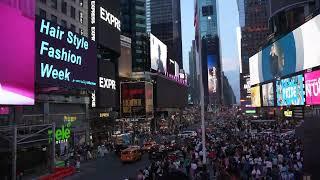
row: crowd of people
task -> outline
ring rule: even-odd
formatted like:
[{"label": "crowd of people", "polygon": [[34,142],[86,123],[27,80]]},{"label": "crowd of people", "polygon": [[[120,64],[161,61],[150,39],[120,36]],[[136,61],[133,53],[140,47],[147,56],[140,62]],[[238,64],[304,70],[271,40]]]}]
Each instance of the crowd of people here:
[{"label": "crowd of people", "polygon": [[288,121],[280,122],[254,124],[260,130],[252,132],[251,125],[243,127],[239,121],[234,121],[233,118],[224,118],[224,121],[216,124],[215,134],[211,141],[212,145],[209,145],[210,152],[215,155],[212,159],[213,170],[216,176],[225,178],[226,177],[231,177],[243,179],[260,179],[264,178],[271,179],[300,179],[302,175],[303,159],[302,155],[303,151],[301,143],[295,136],[292,129],[287,129],[288,125]]},{"label": "crowd of people", "polygon": [[302,171],[303,167],[303,151],[301,141],[295,135],[294,128],[298,121],[287,122],[289,121],[278,121],[258,122],[252,123],[249,118],[237,115],[233,112],[231,113],[224,112],[216,116],[215,120],[210,122],[210,130],[207,131],[206,138],[206,143],[207,163],[203,164],[202,158],[205,152],[202,144],[200,130],[197,137],[183,139],[178,146],[182,154],[181,158],[173,160],[167,157],[157,161],[152,162],[148,167],[140,170],[137,176],[138,180],[149,179],[155,180],[163,178],[170,179],[167,175],[180,174],[182,179],[202,180],[215,179],[281,179],[286,180],[297,179],[301,179],[303,175]]}]

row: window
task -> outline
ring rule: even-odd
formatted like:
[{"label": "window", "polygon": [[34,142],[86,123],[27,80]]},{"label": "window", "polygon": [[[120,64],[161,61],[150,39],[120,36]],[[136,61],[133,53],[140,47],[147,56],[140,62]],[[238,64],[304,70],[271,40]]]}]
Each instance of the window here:
[{"label": "window", "polygon": [[83,0],[79,0],[79,3],[82,8],[83,6]]},{"label": "window", "polygon": [[79,12],[79,20],[82,25],[83,23],[83,14],[80,10]]},{"label": "window", "polygon": [[71,12],[71,16],[74,20],[75,18],[75,9],[72,5],[70,8]]},{"label": "window", "polygon": [[65,28],[67,28],[67,22],[65,20],[61,20],[61,26]]},{"label": "window", "polygon": [[53,15],[51,15],[51,21],[55,23],[57,23],[57,16]]},{"label": "window", "polygon": [[74,29],[76,28],[75,25],[71,24],[71,28],[70,28],[72,32],[73,32],[77,31]]},{"label": "window", "polygon": [[41,8],[39,14],[40,12],[40,17],[42,18],[46,18],[46,11],[42,9]]},{"label": "window", "polygon": [[46,0],[40,0],[40,2],[46,4]]},{"label": "window", "polygon": [[52,8],[57,9],[57,0],[51,0],[52,4],[51,6]]},{"label": "window", "polygon": [[62,13],[67,14],[67,2],[62,1],[61,8]]},{"label": "window", "polygon": [[80,35],[84,35],[84,33],[83,29],[79,28],[79,31]]}]

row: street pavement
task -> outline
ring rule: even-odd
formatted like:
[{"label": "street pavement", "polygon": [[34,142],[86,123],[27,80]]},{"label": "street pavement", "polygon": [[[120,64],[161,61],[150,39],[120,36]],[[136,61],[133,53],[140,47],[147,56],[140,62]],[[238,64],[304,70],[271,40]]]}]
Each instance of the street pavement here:
[{"label": "street pavement", "polygon": [[141,160],[133,163],[129,163],[123,164],[120,160],[114,153],[110,153],[104,157],[96,160],[81,164],[80,172],[79,172],[72,176],[65,178],[67,180],[123,180],[130,177],[135,177],[139,169],[143,169],[147,166],[149,165],[148,155],[146,154],[143,156]]}]

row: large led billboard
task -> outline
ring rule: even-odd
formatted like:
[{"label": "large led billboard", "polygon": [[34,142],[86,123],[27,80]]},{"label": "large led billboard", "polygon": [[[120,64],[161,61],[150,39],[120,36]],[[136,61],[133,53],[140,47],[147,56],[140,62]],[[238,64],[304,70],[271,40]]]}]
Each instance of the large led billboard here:
[{"label": "large led billboard", "polygon": [[208,89],[209,95],[212,95],[217,92],[217,72],[217,58],[213,55],[208,55],[207,59],[208,67]]},{"label": "large led billboard", "polygon": [[89,35],[91,40],[96,42],[100,45],[113,51],[120,54],[120,37],[121,32],[120,9],[120,0],[102,0],[98,1],[94,0],[89,0]]},{"label": "large led billboard", "polygon": [[0,25],[1,29],[0,38],[1,39],[0,46],[0,105],[34,105],[34,87],[35,79],[34,75],[35,53],[35,0],[8,0],[6,1],[0,1]]},{"label": "large led billboard", "polygon": [[295,30],[286,35],[277,41],[266,47],[250,58],[250,67],[251,83],[256,84],[270,80],[288,75],[297,72],[318,66],[320,65],[320,52],[317,44],[320,40],[320,14]]},{"label": "large led billboard", "polygon": [[305,105],[305,98],[304,83],[304,79],[303,75],[299,75],[276,81],[277,103],[277,105],[280,106],[301,105]]},{"label": "large led billboard", "polygon": [[167,71],[167,46],[156,37],[152,34],[150,32],[150,47],[151,65],[151,69],[161,73],[166,73]]},{"label": "large led billboard", "polygon": [[100,59],[99,60],[99,65],[98,69],[99,69],[98,75],[98,79],[97,96],[97,107],[115,107],[116,105],[116,94],[118,89],[116,81],[116,76],[115,67],[114,63],[111,62],[106,60]]},{"label": "large led billboard", "polygon": [[253,86],[255,87],[251,87],[251,97],[252,107],[261,107],[261,101],[260,90],[260,86]]},{"label": "large led billboard", "polygon": [[310,72],[305,74],[305,80],[306,98],[306,104],[311,105],[319,105],[320,103],[320,70],[316,70],[318,71]]},{"label": "large led billboard", "polygon": [[146,82],[145,86],[145,90],[146,106],[146,114],[149,116],[147,117],[153,116],[154,107],[153,96],[153,85],[152,83],[148,83]]},{"label": "large led billboard", "polygon": [[266,107],[273,106],[274,106],[274,100],[275,102],[274,95],[274,85],[273,83],[270,83],[262,85],[262,105]]},{"label": "large led billboard", "polygon": [[56,24],[47,20],[37,17],[36,24],[36,56],[37,60],[36,67],[36,74],[37,82],[42,87],[49,87],[53,86],[57,87],[76,88],[95,89],[97,80],[97,63],[95,43],[85,37],[63,28]]},{"label": "large led billboard", "polygon": [[145,82],[127,82],[125,83],[121,83],[121,111],[121,117],[145,117],[146,115],[146,109],[145,86]]}]

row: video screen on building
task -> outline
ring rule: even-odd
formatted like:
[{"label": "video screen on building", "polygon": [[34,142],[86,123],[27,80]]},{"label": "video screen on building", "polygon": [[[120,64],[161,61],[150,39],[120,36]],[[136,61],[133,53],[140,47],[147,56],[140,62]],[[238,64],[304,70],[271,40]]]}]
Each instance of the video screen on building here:
[{"label": "video screen on building", "polygon": [[167,46],[156,37],[152,34],[150,32],[150,47],[151,65],[151,69],[152,69],[163,74],[167,72]]},{"label": "video screen on building", "polygon": [[146,115],[146,105],[145,92],[146,88],[145,86],[145,82],[129,82],[125,83],[121,83],[121,117],[145,117]]},{"label": "video screen on building", "polygon": [[120,8],[120,0],[102,0],[104,1],[89,0],[89,35],[91,40],[96,42],[96,43],[117,53],[120,54],[120,38],[121,31]]},{"label": "video screen on building", "polygon": [[320,70],[316,70],[318,71],[310,72],[305,74],[305,81],[306,99],[306,104],[309,105],[319,105],[320,103]]},{"label": "video screen on building", "polygon": [[35,79],[34,75],[35,67],[34,69],[35,59],[35,0],[8,0],[6,1],[0,1],[0,26],[1,30],[0,37],[1,41],[0,46],[0,105],[34,105],[35,101],[34,95]]},{"label": "video screen on building", "polygon": [[305,103],[305,96],[304,83],[304,79],[303,75],[298,75],[292,77],[280,80],[276,82],[277,101],[277,105],[280,106],[300,105],[304,105]]},{"label": "video screen on building", "polygon": [[217,60],[216,56],[212,55],[208,55],[207,59],[208,67],[208,89],[209,95],[212,95],[216,93],[217,91],[217,72]]},{"label": "video screen on building", "polygon": [[97,68],[96,47],[94,42],[70,30],[65,29],[50,21],[37,17],[36,24],[36,73],[37,83],[42,87],[53,87],[76,88],[95,89],[97,82]]},{"label": "video screen on building", "polygon": [[147,117],[153,116],[154,109],[153,94],[153,84],[151,83],[146,83],[145,86],[145,90],[146,94],[145,92],[146,102],[146,114],[149,116]]},{"label": "video screen on building", "polygon": [[111,62],[106,60],[100,59],[99,60],[99,68],[98,66],[99,71],[98,75],[97,100],[97,107],[115,107],[116,105],[117,90],[118,90],[116,79],[116,74],[115,67],[114,63]]},{"label": "video screen on building", "polygon": [[256,84],[288,75],[304,70],[315,67],[320,65],[320,52],[317,44],[320,40],[320,31],[318,27],[320,26],[320,15],[318,15],[301,26],[283,37],[277,41],[266,47],[250,58],[250,72],[252,84]]},{"label": "video screen on building", "polygon": [[255,87],[251,87],[251,99],[252,107],[261,107],[261,101],[260,90],[260,86],[253,86]]},{"label": "video screen on building", "polygon": [[167,62],[167,73],[171,75],[175,75],[175,61],[171,59],[168,59]]},{"label": "video screen on building", "polygon": [[262,105],[266,107],[274,106],[274,100],[275,102],[274,95],[274,85],[272,82],[267,84],[262,85]]}]

